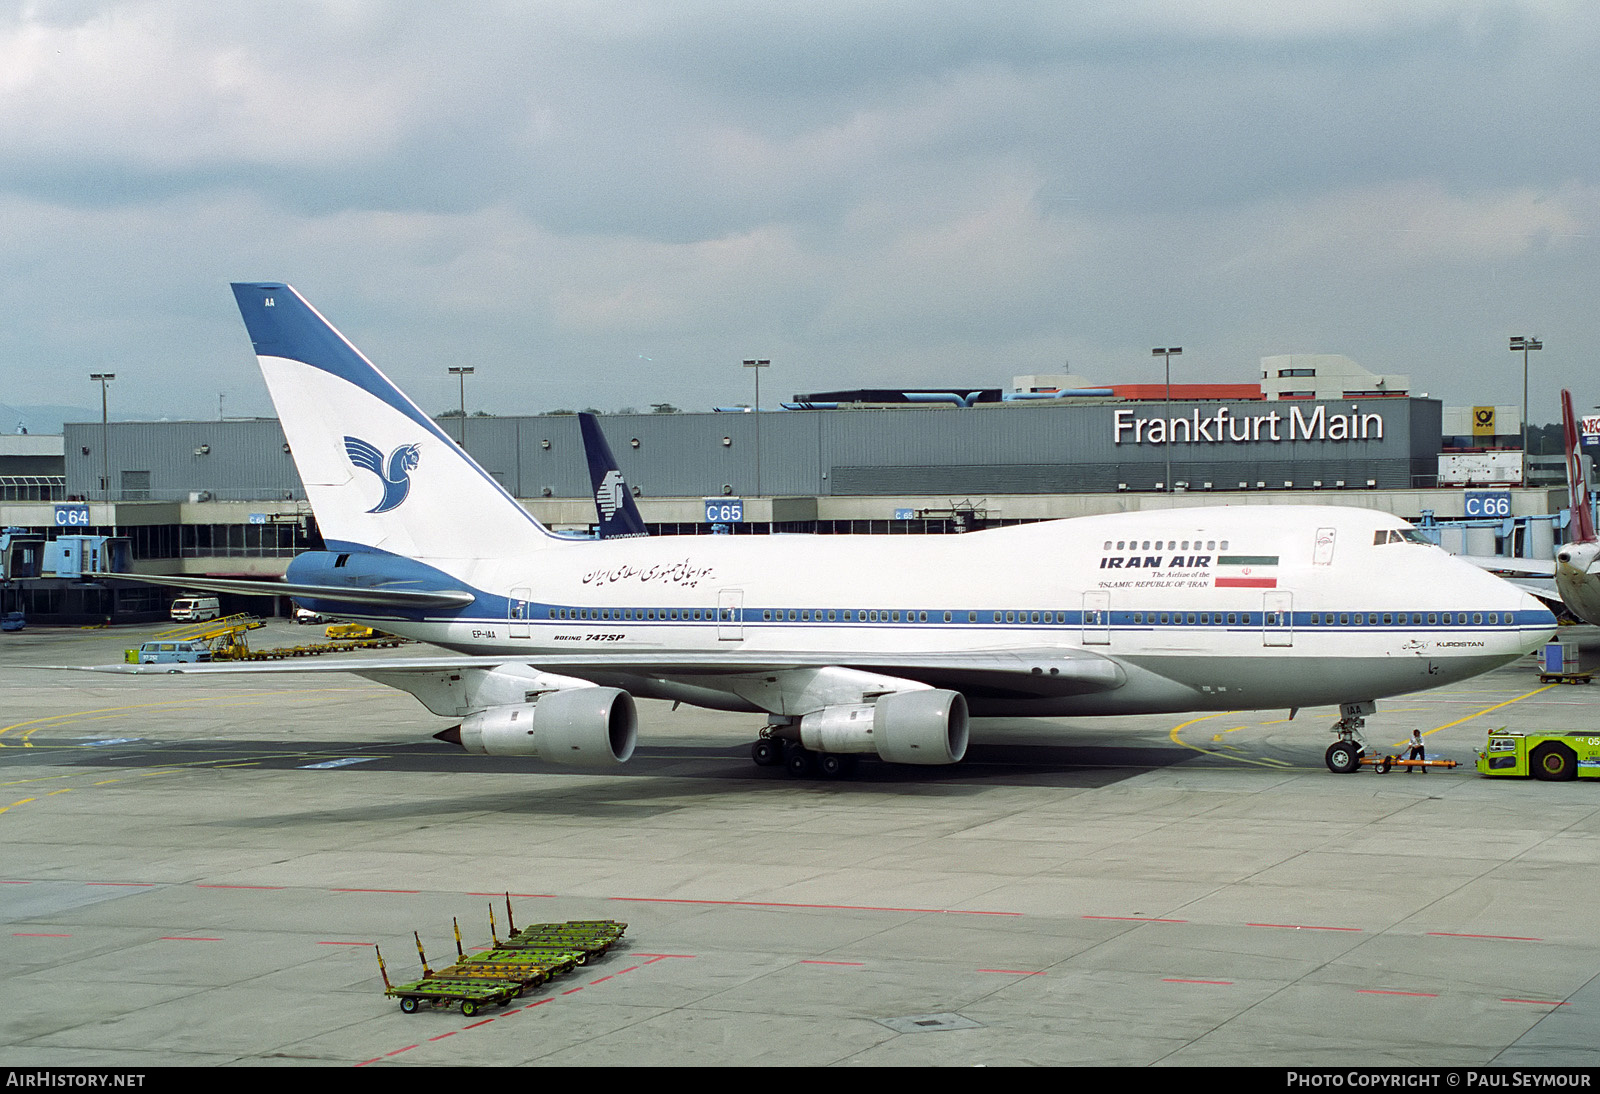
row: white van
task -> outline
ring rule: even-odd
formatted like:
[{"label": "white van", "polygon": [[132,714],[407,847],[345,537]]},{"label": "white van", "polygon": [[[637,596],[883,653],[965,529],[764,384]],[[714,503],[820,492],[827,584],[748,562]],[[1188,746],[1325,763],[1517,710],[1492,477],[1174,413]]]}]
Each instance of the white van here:
[{"label": "white van", "polygon": [[185,597],[175,600],[171,605],[170,616],[173,621],[182,621],[195,622],[215,619],[220,616],[220,606],[217,597]]}]

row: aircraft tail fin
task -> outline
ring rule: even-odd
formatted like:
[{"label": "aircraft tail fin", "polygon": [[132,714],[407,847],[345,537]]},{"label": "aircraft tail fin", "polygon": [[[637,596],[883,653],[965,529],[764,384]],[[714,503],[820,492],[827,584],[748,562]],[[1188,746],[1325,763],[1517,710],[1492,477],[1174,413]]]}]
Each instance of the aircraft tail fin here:
[{"label": "aircraft tail fin", "polygon": [[648,534],[632,495],[594,415],[582,412],[578,415],[598,518],[598,537],[603,539],[644,536]]},{"label": "aircraft tail fin", "polygon": [[1564,443],[1574,535],[1574,540],[1581,542],[1594,542],[1597,537],[1581,453],[1581,440],[1569,390],[1561,392],[1562,402]]},{"label": "aircraft tail fin", "polygon": [[506,551],[550,535],[520,504],[289,285],[275,283],[236,283],[232,287],[300,475],[330,549],[369,548],[420,559],[475,559]]}]

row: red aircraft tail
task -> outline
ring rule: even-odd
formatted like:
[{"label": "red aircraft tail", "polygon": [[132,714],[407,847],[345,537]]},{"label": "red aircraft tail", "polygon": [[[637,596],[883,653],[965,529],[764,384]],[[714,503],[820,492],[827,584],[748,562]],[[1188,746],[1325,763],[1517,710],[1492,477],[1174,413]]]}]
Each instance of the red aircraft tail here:
[{"label": "red aircraft tail", "polygon": [[1569,391],[1564,389],[1561,394],[1562,402],[1564,439],[1572,518],[1573,540],[1577,542],[1594,542],[1597,537],[1589,500],[1589,492],[1583,469],[1580,437]]}]

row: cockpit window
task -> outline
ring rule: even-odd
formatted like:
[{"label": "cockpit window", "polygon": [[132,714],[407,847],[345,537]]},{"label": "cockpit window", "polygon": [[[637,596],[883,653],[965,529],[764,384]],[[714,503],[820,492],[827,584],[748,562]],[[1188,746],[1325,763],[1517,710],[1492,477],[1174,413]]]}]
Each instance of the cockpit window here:
[{"label": "cockpit window", "polygon": [[1374,535],[1374,545],[1383,545],[1389,543],[1411,543],[1425,545],[1432,545],[1432,541],[1428,539],[1420,532],[1412,527],[1405,529],[1378,529]]}]

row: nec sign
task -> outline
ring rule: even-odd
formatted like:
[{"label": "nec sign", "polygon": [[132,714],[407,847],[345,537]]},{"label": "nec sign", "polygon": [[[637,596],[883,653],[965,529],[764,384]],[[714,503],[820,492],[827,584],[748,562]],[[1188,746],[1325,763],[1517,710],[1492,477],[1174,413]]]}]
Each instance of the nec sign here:
[{"label": "nec sign", "polygon": [[85,505],[56,505],[54,511],[54,522],[57,527],[90,527],[90,522],[89,506]]}]

